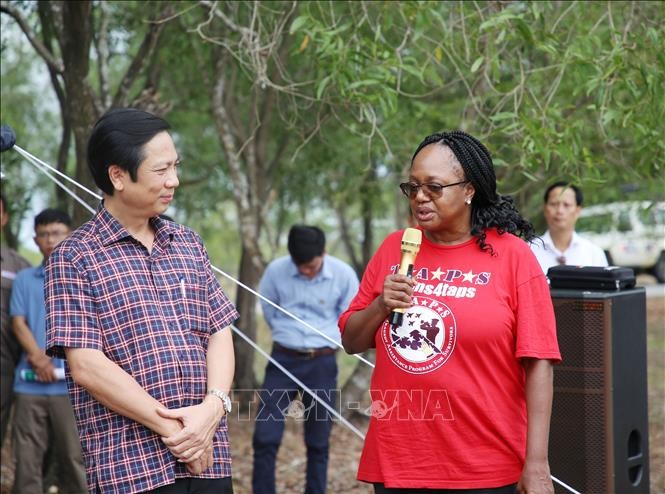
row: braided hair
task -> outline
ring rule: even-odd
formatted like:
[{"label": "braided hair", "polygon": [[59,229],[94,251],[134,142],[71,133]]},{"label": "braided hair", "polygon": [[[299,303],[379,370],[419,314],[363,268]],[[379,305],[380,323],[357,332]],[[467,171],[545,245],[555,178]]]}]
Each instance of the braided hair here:
[{"label": "braided hair", "polygon": [[495,255],[492,245],[486,242],[486,229],[495,228],[500,235],[509,232],[530,242],[536,235],[532,224],[522,216],[516,208],[511,197],[497,194],[496,189],[496,177],[490,153],[484,145],[474,137],[462,131],[453,131],[432,134],[424,139],[417,148],[411,160],[412,165],[417,154],[427,145],[437,143],[449,147],[462,167],[466,178],[473,184],[475,191],[472,201],[471,224],[471,234],[475,237],[480,249]]}]

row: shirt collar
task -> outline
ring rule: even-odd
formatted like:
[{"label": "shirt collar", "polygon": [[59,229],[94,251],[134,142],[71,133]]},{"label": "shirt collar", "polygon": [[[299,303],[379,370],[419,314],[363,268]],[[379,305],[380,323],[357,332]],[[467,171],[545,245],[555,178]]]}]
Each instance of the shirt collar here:
[{"label": "shirt collar", "polygon": [[174,235],[176,230],[174,223],[166,220],[158,216],[156,216],[149,220],[155,231],[155,238],[158,244],[165,244],[173,240]]},{"label": "shirt collar", "polygon": [[[103,201],[99,205],[95,220],[97,225],[97,229],[102,241],[102,245],[107,246],[111,244],[127,237],[131,237],[131,235],[105,207]],[[168,235],[171,240],[175,231],[175,229],[171,222],[165,220],[157,216],[149,220],[155,231],[155,239],[158,240],[164,235]]]},{"label": "shirt collar", "polygon": [[319,274],[323,280],[324,279],[331,279],[333,276],[332,271],[329,265],[330,263],[326,262],[327,260],[327,255],[324,254],[323,259],[323,263],[322,268]]},{"label": "shirt collar", "polygon": [[[332,278],[332,271],[329,265],[326,261],[328,256],[324,252],[323,257],[323,262],[321,270],[317,274],[312,280],[321,279],[323,280]],[[291,277],[299,277],[306,278],[301,275],[292,259],[290,259],[289,268],[289,273]]]},{"label": "shirt collar", "polygon": [[[543,242],[546,248],[552,252],[559,253],[558,249],[555,247],[549,231],[548,229],[542,237]],[[580,237],[574,230],[573,232],[571,242],[567,250],[579,243]]]}]

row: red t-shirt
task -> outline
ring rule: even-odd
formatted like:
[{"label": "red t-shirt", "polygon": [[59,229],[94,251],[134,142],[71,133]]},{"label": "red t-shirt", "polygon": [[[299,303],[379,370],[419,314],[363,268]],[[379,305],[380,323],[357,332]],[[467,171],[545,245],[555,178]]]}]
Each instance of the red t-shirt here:
[{"label": "red t-shirt", "polygon": [[[359,467],[358,480],[384,483],[387,487],[434,488],[491,488],[518,482],[523,465],[526,445],[525,373],[519,359],[523,356],[560,361],[552,303],[544,274],[526,242],[510,234],[499,235],[490,229],[486,241],[494,248],[495,256],[480,250],[475,238],[460,245],[442,246],[424,239],[414,265],[414,276],[417,280],[411,308],[406,311],[402,325],[393,332],[386,320],[376,332],[376,366],[371,381],[372,415]],[[357,295],[339,321],[342,332],[349,315],[367,307],[382,291],[384,278],[399,270],[402,231],[388,235],[368,265]]]}]

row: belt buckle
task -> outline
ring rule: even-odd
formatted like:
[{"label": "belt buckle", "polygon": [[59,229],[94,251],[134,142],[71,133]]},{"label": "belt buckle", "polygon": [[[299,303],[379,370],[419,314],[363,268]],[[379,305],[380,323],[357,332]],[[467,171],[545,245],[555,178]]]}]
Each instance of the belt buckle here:
[{"label": "belt buckle", "polygon": [[316,350],[310,348],[305,351],[306,356],[305,354],[304,358],[309,359],[313,359],[316,355]]}]

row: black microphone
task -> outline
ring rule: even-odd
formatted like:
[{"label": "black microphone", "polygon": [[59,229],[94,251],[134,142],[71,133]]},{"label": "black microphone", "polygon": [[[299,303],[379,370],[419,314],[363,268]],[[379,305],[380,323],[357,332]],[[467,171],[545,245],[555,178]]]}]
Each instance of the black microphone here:
[{"label": "black microphone", "polygon": [[16,136],[13,130],[10,126],[5,124],[0,127],[0,153],[12,148],[16,142]]},{"label": "black microphone", "polygon": [[[399,271],[398,273],[410,277],[412,276],[415,259],[419,251],[422,240],[422,231],[414,228],[408,228],[404,231],[401,243],[401,252],[402,252]],[[403,319],[403,315],[406,309],[402,308],[396,308],[391,312],[389,322],[392,327],[396,327],[401,326]]]}]

